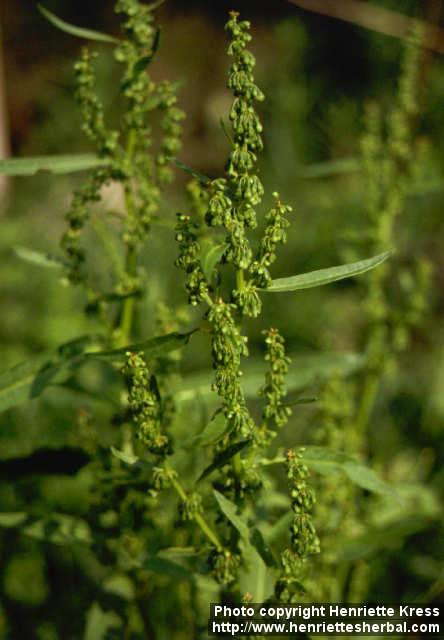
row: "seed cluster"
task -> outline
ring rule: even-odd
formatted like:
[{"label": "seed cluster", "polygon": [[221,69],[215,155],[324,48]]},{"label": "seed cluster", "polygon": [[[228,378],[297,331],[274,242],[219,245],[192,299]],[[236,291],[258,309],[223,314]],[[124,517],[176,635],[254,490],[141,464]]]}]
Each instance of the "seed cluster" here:
[{"label": "seed cluster", "polygon": [[291,537],[291,547],[285,550],[281,557],[282,567],[282,575],[276,586],[276,596],[282,600],[291,602],[291,597],[301,589],[299,581],[302,571],[302,567],[308,556],[319,553],[320,549],[319,540],[311,516],[311,512],[315,503],[315,495],[307,481],[309,474],[307,467],[302,461],[304,449],[300,448],[296,453],[292,450],[287,451],[287,476],[289,484],[292,502],[293,521],[290,527]]},{"label": "seed cluster", "polygon": [[127,353],[127,360],[123,372],[128,384],[128,402],[130,415],[137,427],[137,436],[146,446],[148,451],[156,455],[165,455],[169,449],[169,439],[162,431],[162,411],[161,402],[155,379],[150,373],[142,353]]}]

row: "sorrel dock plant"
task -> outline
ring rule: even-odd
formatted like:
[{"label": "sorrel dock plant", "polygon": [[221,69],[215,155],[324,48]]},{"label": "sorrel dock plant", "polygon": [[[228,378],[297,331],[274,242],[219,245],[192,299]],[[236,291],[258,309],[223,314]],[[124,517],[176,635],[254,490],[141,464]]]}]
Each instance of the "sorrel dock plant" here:
[{"label": "sorrel dock plant", "polygon": [[[8,520],[25,533],[36,526],[43,540],[86,545],[89,610],[84,621],[89,634],[97,620],[123,637],[155,637],[157,626],[164,628],[168,618],[178,619],[174,637],[196,637],[204,626],[210,600],[252,598],[257,601],[273,598],[290,601],[302,598],[310,583],[304,581],[310,557],[321,550],[311,514],[315,500],[308,469],[329,455],[334,466],[347,468],[349,477],[369,490],[391,491],[370,469],[330,451],[296,442],[283,454],[278,445],[280,431],[293,415],[286,395],[297,359],[292,362],[286,353],[284,338],[274,326],[263,331],[266,367],[252,392],[248,375],[249,340],[246,319],[258,321],[263,307],[273,298],[361,274],[383,263],[390,251],[349,264],[276,279],[270,273],[290,224],[297,224],[297,213],[276,191],[266,191],[258,175],[257,158],[263,148],[262,125],[257,110],[264,97],[253,76],[255,60],[248,48],[251,25],[232,11],[226,26],[231,60],[227,85],[234,98],[228,116],[232,128],[224,127],[231,146],[224,173],[211,179],[178,161],[183,112],[178,108],[174,83],[153,81],[148,70],[159,46],[159,32],[153,21],[153,8],[132,0],[118,0],[115,9],[123,18],[122,40],[68,25],[43,9],[49,20],[71,34],[115,45],[115,58],[122,66],[120,93],[125,107],[117,128],[108,124],[107,111],[97,95],[93,53],[85,48],[75,68],[77,98],[83,118],[83,128],[96,152],[78,159],[82,169],[92,169],[87,181],[74,194],[61,244],[64,256],[52,260],[65,268],[67,280],[86,289],[86,310],[101,332],[64,343],[45,364],[27,364],[2,375],[2,409],[42,394],[50,384],[95,395],[86,372],[90,363],[99,363],[99,398],[109,403],[108,411],[80,413],[77,443],[86,455],[87,503],[82,519],[53,513]],[[141,269],[141,257],[157,231],[158,213],[175,163],[196,176],[189,188],[190,211],[177,214],[174,231],[178,253],[170,259],[183,273],[190,310],[183,310],[183,302],[150,308],[160,330],[156,335],[143,336],[140,303],[150,284],[150,274]],[[200,383],[187,373],[182,358],[197,340],[208,349],[207,362],[213,373]],[[100,207],[104,184],[120,184],[124,203],[122,210],[111,212]],[[98,247],[92,251],[82,239],[91,221],[101,240],[105,269],[96,269]],[[276,529],[271,525],[271,497],[289,505]],[[40,167],[55,166],[68,172],[77,158],[35,160]],[[279,464],[287,478],[281,490],[273,472]],[[106,439],[97,437],[107,419]],[[260,414],[250,400],[262,402]]]}]

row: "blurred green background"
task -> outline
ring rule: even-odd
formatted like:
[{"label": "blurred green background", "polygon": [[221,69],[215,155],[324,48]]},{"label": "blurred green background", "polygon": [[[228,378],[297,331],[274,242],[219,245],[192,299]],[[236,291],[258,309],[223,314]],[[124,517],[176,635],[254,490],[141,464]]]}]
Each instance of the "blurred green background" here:
[{"label": "blurred green background", "polygon": [[[184,146],[179,159],[212,177],[221,173],[229,147],[219,124],[231,101],[224,84],[227,64],[224,26],[227,10],[235,8],[252,21],[258,82],[268,98],[260,109],[266,144],[260,171],[267,190],[267,206],[275,189],[294,209],[289,239],[272,274],[277,277],[337,264],[355,255],[356,247],[349,233],[363,225],[363,186],[359,171],[343,171],[323,177],[307,177],[307,168],[318,163],[358,157],[364,104],[375,99],[386,109],[393,105],[402,51],[401,40],[301,9],[284,0],[227,3],[167,0],[155,13],[162,28],[160,52],[151,70],[154,77],[181,81],[180,105],[186,112]],[[401,256],[428,257],[434,268],[426,315],[396,373],[384,387],[371,423],[371,460],[387,479],[416,486],[410,516],[420,512],[423,525],[399,530],[373,549],[370,601],[441,601],[444,591],[443,535],[440,502],[443,488],[444,382],[443,266],[444,138],[444,55],[428,50],[422,66],[421,113],[415,133],[424,150],[417,190],[409,195],[397,234]],[[92,320],[85,317],[83,292],[65,286],[57,273],[22,261],[14,250],[17,245],[57,255],[70,194],[82,176],[39,176],[10,179],[0,204],[1,370],[48,351],[91,330]],[[0,13],[8,120],[7,127],[12,155],[37,155],[89,150],[74,100],[72,66],[82,43],[47,24],[30,0],[1,0]],[[106,426],[110,411],[99,401],[50,387],[42,397],[0,415],[0,511],[11,512],[52,510],[81,516],[89,509],[90,479],[84,472],[85,458],[77,443],[81,417],[95,412]],[[59,547],[8,527],[0,530],[0,638],[76,639],[81,637],[85,620],[77,616],[95,592],[93,559],[74,548]],[[324,351],[359,352],[363,345],[360,282],[348,281],[294,295],[279,296],[265,304],[260,323],[251,323],[252,354],[260,354],[260,330],[272,324],[280,327],[297,368],[297,357]],[[185,299],[179,272],[171,265],[177,252],[172,230],[175,213],[187,207],[184,190],[188,177],[179,170],[161,210],[166,222],[146,248],[143,260],[150,279],[147,299],[141,306],[137,332],[143,338],[156,329],[152,311],[156,303]],[[114,33],[119,26],[109,1],[47,0],[46,6],[67,21]],[[386,1],[368,3],[436,22],[444,21],[444,2]],[[295,411],[286,439],[290,445],[312,441],[316,425],[316,406],[306,405]],[[117,96],[116,67],[105,47],[99,61],[100,92],[112,115]],[[208,366],[198,345],[187,349],[183,371],[197,372]],[[309,396],[321,394],[321,382],[313,381],[305,391]],[[112,427],[102,426],[102,437],[112,439]],[[61,631],[67,616],[73,629]],[[90,370],[92,387],[97,372]],[[119,195],[109,191],[110,202]]]}]

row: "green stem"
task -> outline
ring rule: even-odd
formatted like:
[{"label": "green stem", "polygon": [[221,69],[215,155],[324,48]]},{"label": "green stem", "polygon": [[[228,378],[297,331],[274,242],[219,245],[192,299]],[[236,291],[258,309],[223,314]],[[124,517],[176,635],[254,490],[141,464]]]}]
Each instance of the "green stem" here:
[{"label": "green stem", "polygon": [[365,379],[360,403],[358,407],[356,422],[356,429],[358,434],[363,437],[367,428],[378,393],[379,385],[379,376],[374,372],[369,372]]},{"label": "green stem", "polygon": [[[117,348],[125,346],[129,341],[131,336],[135,304],[135,299],[133,295],[124,300],[122,308],[119,327],[117,333],[116,346]],[[137,252],[133,245],[128,244],[125,262],[125,275],[130,278],[135,276],[137,272]],[[135,213],[133,195],[130,181],[125,186],[125,203],[127,218],[134,219]],[[136,141],[136,130],[131,130],[128,136],[127,146],[126,150],[129,166],[132,167],[134,153]]]},{"label": "green stem", "polygon": [[[218,551],[222,551],[223,547],[217,535],[207,523],[201,514],[195,513],[193,517],[196,523],[210,542],[215,546]],[[173,469],[165,462],[165,469],[169,479],[173,487],[176,491],[183,503],[187,501],[188,497],[180,482],[177,478]]]},{"label": "green stem", "polygon": [[245,286],[244,273],[243,269],[238,269],[236,272],[236,287],[238,291],[241,291],[244,287]]}]

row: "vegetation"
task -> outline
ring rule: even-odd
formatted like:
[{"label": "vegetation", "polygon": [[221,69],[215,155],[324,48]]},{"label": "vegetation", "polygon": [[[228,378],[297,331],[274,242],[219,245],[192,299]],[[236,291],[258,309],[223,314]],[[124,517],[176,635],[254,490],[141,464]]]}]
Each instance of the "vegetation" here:
[{"label": "vegetation", "polygon": [[[181,161],[184,111],[178,106],[179,83],[155,80],[150,68],[162,51],[154,6],[134,0],[118,0],[114,9],[123,22],[120,38],[70,25],[41,6],[44,17],[66,33],[113,48],[120,75],[118,100],[107,108],[101,98],[96,54],[84,47],[75,68],[76,96],[90,152],[0,161],[1,173],[26,177],[43,170],[64,175],[79,171],[58,250],[40,251],[31,217],[20,237],[31,246],[15,248],[23,264],[22,291],[29,273],[45,272],[49,309],[61,308],[62,321],[53,333],[50,318],[44,321],[51,352],[27,358],[0,373],[2,464],[1,508],[2,588],[0,638],[206,638],[209,602],[363,602],[375,599],[432,602],[442,590],[442,560],[434,542],[440,538],[440,434],[431,415],[439,388],[427,403],[413,393],[416,377],[405,383],[404,374],[418,360],[423,374],[431,362],[428,339],[434,307],[432,256],[422,255],[420,224],[408,209],[411,198],[430,198],[429,175],[439,165],[425,139],[417,136],[421,115],[419,73],[424,33],[419,22],[405,43],[397,93],[386,110],[375,102],[367,106],[358,159],[311,166],[301,172],[300,197],[295,198],[291,168],[288,183],[290,195],[283,197],[290,159],[283,146],[281,176],[259,160],[268,134],[260,113],[266,96],[255,81],[250,24],[232,10],[227,21],[230,109],[221,119],[220,139],[227,138],[228,159],[215,178]],[[337,217],[338,234],[316,233],[314,242],[299,209],[316,200],[321,209],[324,195],[352,211],[345,219]],[[273,80],[267,123],[275,133],[293,96],[291,80],[282,72]],[[295,27],[285,22],[277,34],[280,47],[289,43]],[[428,427],[415,424],[420,405],[429,408]],[[7,243],[15,244],[19,226],[8,219]],[[313,247],[313,258],[294,258],[301,247]],[[45,317],[40,301],[28,291],[37,316]],[[287,276],[305,259],[311,269]],[[386,582],[384,562],[397,578]],[[117,206],[107,198],[111,190],[120,197]],[[413,577],[409,586],[399,586],[405,574]],[[184,175],[192,179],[183,190],[179,184]],[[339,192],[336,180],[353,187]]]}]

